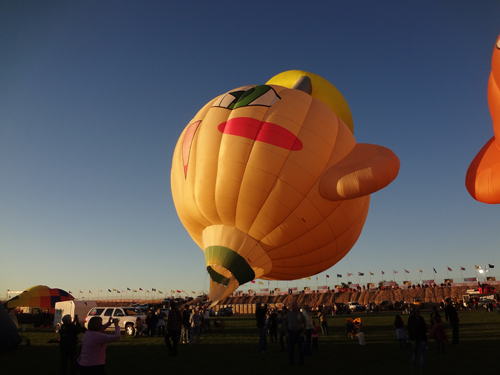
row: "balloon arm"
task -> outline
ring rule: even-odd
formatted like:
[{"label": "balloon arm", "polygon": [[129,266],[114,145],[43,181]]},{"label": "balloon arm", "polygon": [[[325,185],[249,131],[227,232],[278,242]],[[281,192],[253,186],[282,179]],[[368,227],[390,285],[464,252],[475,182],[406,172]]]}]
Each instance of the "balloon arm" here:
[{"label": "balloon arm", "polygon": [[369,144],[356,144],[352,151],[345,157],[325,172],[321,178],[319,185],[320,193],[323,198],[334,201],[357,198],[371,194],[383,188],[391,183],[396,177],[399,171],[400,163],[398,157],[390,150],[381,146]]}]

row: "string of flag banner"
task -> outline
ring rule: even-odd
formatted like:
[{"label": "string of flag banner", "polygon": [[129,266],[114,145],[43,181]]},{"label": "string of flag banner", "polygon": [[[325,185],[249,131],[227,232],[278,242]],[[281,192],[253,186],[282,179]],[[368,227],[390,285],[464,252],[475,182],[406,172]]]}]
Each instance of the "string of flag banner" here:
[{"label": "string of flag banner", "polygon": [[[168,295],[168,292],[165,292],[156,288],[147,289],[139,288],[135,289],[126,287],[126,289],[120,289],[112,288],[104,289],[99,289],[95,294],[97,294],[97,299],[102,296],[108,298],[111,292],[111,298],[115,298],[119,295],[124,298],[130,297],[132,298],[136,296],[136,293],[139,299],[142,292],[145,297],[151,296],[152,299],[157,295]],[[474,264],[474,269],[476,273],[476,277],[464,278],[462,272],[467,270],[466,268],[460,265],[459,270],[461,274],[461,278],[466,282],[479,281],[477,275],[478,273],[482,275],[484,281],[494,281],[496,280],[490,271],[496,267],[492,264],[487,264],[487,266],[482,267]],[[187,298],[190,294],[184,290],[170,289],[170,295],[184,293]],[[446,265],[447,280],[452,280],[449,276],[449,272],[453,272],[452,268]],[[354,277],[354,273],[348,272],[346,273],[348,284],[350,284],[349,279],[350,277]],[[190,293],[194,295],[203,295],[207,292],[199,291],[200,292],[191,291]],[[339,279],[343,279],[343,274],[337,273],[336,276],[337,280],[337,284],[339,284]],[[369,270],[368,275],[370,280],[369,284],[373,285],[370,278],[376,274]],[[252,280],[251,283],[261,285],[266,285],[261,281]],[[403,271],[407,282],[407,276],[411,272],[404,268]],[[358,282],[360,277],[365,276],[365,272],[357,272]],[[393,269],[392,273],[394,277],[394,281],[396,281],[397,270]],[[419,268],[418,273],[422,282],[421,276],[424,271]],[[88,296],[94,295],[93,290],[88,290]],[[381,270],[381,275],[384,279],[386,274],[384,270]],[[86,293],[79,289],[79,296]],[[330,278],[330,274],[324,274],[327,280]],[[438,272],[434,266],[433,269],[433,273],[437,274]],[[424,280],[424,282],[435,282],[432,280]],[[305,280],[311,280],[311,277],[306,277]],[[317,284],[318,282],[318,276],[315,276]],[[270,281],[266,281],[269,287]],[[273,290],[280,290],[280,288],[276,288]],[[70,290],[69,294],[74,294]],[[303,279],[300,279],[296,280],[297,282]]]},{"label": "string of flag banner", "polygon": [[[484,278],[484,281],[496,281],[495,277],[492,276],[491,271],[494,267],[493,263],[483,267],[474,264],[474,269],[476,272],[476,277],[463,278],[463,271],[466,271],[466,268],[460,265],[458,269],[464,282],[474,282],[479,281],[477,273],[482,274]],[[336,273],[337,283],[339,287],[340,281],[345,274],[347,276],[347,284],[352,284],[349,279],[357,276],[358,284],[353,285],[360,285],[360,277],[365,276],[365,272],[358,271],[356,276],[351,272],[347,272],[346,274]],[[435,280],[422,280],[422,275],[425,271],[420,268],[418,270],[419,279],[422,284],[435,284]],[[449,282],[453,283],[453,279],[449,278],[449,272],[453,271],[451,267],[446,266],[445,270],[447,277],[444,279],[445,283]],[[403,284],[412,285],[408,280],[409,270],[403,268],[404,279]],[[260,288],[260,292],[277,291],[281,291],[281,288],[268,289],[266,288]],[[376,286],[371,281],[371,277],[376,275],[373,271],[369,271],[368,274],[370,280],[368,284],[371,286]],[[325,274],[326,282],[327,286],[321,287],[317,286],[317,289],[328,288],[328,280],[331,276],[329,274]],[[399,274],[398,270],[393,269],[392,273],[394,280],[390,280],[393,282],[397,281],[395,276]],[[298,286],[290,288],[288,284],[293,281],[287,281],[287,289],[294,291],[298,290]],[[256,284],[263,285],[265,284],[261,281],[252,280],[251,283]],[[386,279],[386,271],[380,270],[382,278]],[[433,274],[437,274],[438,272],[434,266],[432,269]],[[310,290],[306,283],[304,290]],[[311,280],[311,277],[306,277],[305,280]],[[254,292],[254,289],[249,289],[248,292]],[[316,280],[318,284],[318,276],[315,276]],[[267,283],[269,287],[270,282],[268,279]],[[298,279],[297,282],[303,279]]]},{"label": "string of flag banner", "polygon": [[[123,289],[109,288],[107,289],[98,289],[95,294],[92,290],[88,290],[88,296],[92,295],[96,294],[97,299],[104,297],[109,298],[111,292],[111,298],[116,298],[120,296],[124,298],[132,297],[131,298],[136,296],[140,298],[142,292],[146,298],[148,295],[153,299],[158,293],[158,297],[162,297],[159,295],[168,295],[168,292],[164,292],[156,288],[147,289],[139,288],[135,289],[129,288]],[[184,290],[170,290],[170,295],[179,294],[184,293],[186,297],[190,294]],[[203,295],[207,292],[198,291],[200,292],[191,291],[191,294],[196,295]],[[85,292],[79,289],[79,299],[81,294],[85,294]],[[73,294],[72,290],[67,292],[70,294]]]}]

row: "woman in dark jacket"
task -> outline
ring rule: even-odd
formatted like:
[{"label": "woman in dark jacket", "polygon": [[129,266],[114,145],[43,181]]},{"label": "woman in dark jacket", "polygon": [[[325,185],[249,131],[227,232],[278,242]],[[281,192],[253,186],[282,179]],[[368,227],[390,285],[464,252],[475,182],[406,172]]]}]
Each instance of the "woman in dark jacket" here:
[{"label": "woman in dark jacket", "polygon": [[424,371],[425,360],[425,356],[427,344],[427,327],[425,321],[421,315],[418,307],[414,307],[411,311],[411,314],[408,320],[408,327],[409,339],[412,343],[413,347],[412,364],[412,369],[415,370],[417,357],[420,355],[420,372]]}]

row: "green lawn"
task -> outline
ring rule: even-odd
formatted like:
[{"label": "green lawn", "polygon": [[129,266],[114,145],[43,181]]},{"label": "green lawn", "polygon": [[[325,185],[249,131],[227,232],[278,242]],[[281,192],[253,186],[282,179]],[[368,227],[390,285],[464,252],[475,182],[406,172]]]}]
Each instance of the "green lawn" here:
[{"label": "green lawn", "polygon": [[[253,374],[265,372],[278,373],[284,369],[289,373],[304,374],[304,367],[288,365],[287,354],[279,351],[279,344],[268,344],[268,353],[260,354],[257,349],[258,337],[254,318],[250,316],[237,316],[225,319],[226,327],[224,332],[214,331],[201,337],[201,345],[179,345],[178,357],[169,357],[163,338],[133,338],[122,335],[120,341],[107,345],[107,374],[157,373],[186,374],[205,372],[209,374]],[[367,345],[359,345],[357,339],[346,339],[344,330],[345,316],[329,317],[330,336],[319,336],[319,351],[306,358],[307,373],[354,372],[358,374],[411,373],[411,349],[400,349],[395,337],[393,326],[394,314],[360,315]],[[426,359],[428,373],[447,374],[478,373],[478,363],[488,363],[488,358],[492,358],[494,364],[500,350],[500,315],[483,311],[460,311],[460,346],[456,347],[447,344],[447,355],[438,355],[434,342],[430,341]],[[0,354],[1,374],[57,374],[59,362],[58,344],[46,343],[58,335],[52,330],[28,328],[22,335],[31,340],[31,346],[20,346],[17,350]],[[445,321],[447,334],[451,342],[451,329]],[[428,314],[424,313],[424,318],[429,321]],[[407,323],[407,316],[403,316],[403,321]]]}]

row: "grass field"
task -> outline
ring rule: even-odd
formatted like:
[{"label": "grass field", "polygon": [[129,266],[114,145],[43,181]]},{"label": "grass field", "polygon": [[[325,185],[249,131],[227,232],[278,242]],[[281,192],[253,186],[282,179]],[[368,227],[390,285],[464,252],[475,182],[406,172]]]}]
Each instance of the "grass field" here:
[{"label": "grass field", "polygon": [[[306,358],[305,367],[289,366],[286,353],[280,352],[279,344],[268,344],[268,353],[262,354],[257,351],[258,336],[254,316],[236,316],[225,319],[225,332],[215,331],[201,336],[201,344],[192,346],[180,344],[178,357],[169,357],[163,338],[133,338],[123,335],[119,341],[108,345],[106,370],[108,375],[119,374],[149,374],[153,373],[190,374],[240,374],[281,373],[285,371],[290,374],[335,373],[376,374],[411,373],[411,349],[400,349],[393,328],[394,314],[383,313],[376,315],[355,315],[362,317],[362,330],[365,336],[366,346],[359,345],[357,339],[347,339],[344,333],[345,316],[329,316],[330,336],[319,336],[319,351]],[[449,374],[479,373],[488,368],[495,372],[497,358],[500,351],[500,315],[483,311],[460,311],[460,346],[455,347],[448,343],[446,347],[447,352],[444,356],[437,353],[435,342],[430,340],[426,358],[426,366],[428,373]],[[59,344],[51,344],[47,341],[59,337],[53,330],[28,328],[22,335],[32,341],[30,346],[20,346],[17,350],[0,354],[0,368],[2,374],[58,374],[59,362]],[[445,322],[446,332],[451,343],[451,327]],[[429,323],[429,314],[424,312],[423,317]],[[403,316],[403,321],[407,323],[407,316]]]}]

